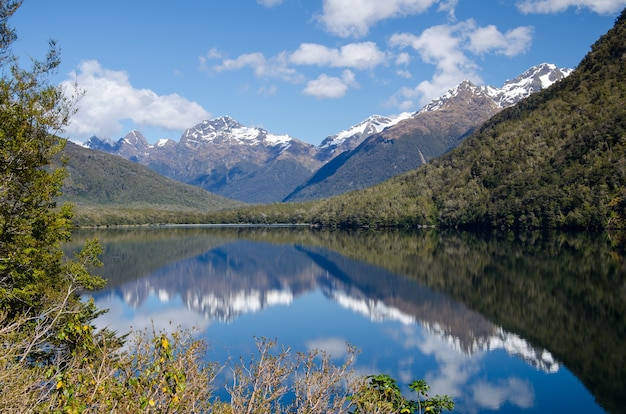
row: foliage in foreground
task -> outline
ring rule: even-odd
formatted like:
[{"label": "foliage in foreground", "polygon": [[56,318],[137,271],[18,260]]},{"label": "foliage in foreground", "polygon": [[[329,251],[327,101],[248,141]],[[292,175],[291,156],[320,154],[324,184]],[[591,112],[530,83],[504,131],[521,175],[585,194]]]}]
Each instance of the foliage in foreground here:
[{"label": "foliage in foreground", "polygon": [[[257,352],[247,361],[243,359],[221,366],[205,361],[205,343],[193,339],[192,332],[178,330],[171,334],[152,332],[136,332],[122,349],[119,340],[104,332],[95,332],[91,326],[78,323],[62,331],[63,340],[80,343],[74,357],[63,366],[36,366],[26,361],[17,361],[8,355],[0,357],[3,369],[0,379],[0,412],[106,413],[149,412],[161,413],[176,412],[201,413],[308,413],[312,414],[335,413],[439,413],[454,406],[448,396],[428,398],[428,387],[423,380],[414,381],[409,387],[418,394],[418,400],[410,400],[403,396],[394,380],[386,375],[364,377],[355,375],[350,368],[355,356],[355,350],[349,347],[345,362],[335,365],[328,354],[318,350],[292,355],[289,349],[278,348],[276,341],[257,339]],[[225,386],[229,401],[220,401],[214,394],[218,377],[222,372],[230,377],[231,384]]]}]

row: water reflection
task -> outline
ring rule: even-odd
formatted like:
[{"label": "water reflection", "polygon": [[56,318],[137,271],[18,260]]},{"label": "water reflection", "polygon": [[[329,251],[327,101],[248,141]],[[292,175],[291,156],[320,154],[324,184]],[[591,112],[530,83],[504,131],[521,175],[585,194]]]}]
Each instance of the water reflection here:
[{"label": "water reflection", "polygon": [[[543,412],[555,407],[602,412],[570,370],[588,383],[601,375],[611,375],[616,387],[622,386],[624,367],[613,365],[587,379],[578,363],[596,351],[612,351],[617,363],[624,354],[605,340],[617,342],[624,338],[623,319],[612,321],[605,312],[613,312],[614,319],[624,315],[624,283],[620,258],[610,249],[603,255],[579,240],[532,238],[506,239],[431,232],[411,233],[361,233],[354,235],[338,232],[290,231],[282,229],[173,229],[105,232],[96,235],[106,248],[104,274],[111,280],[107,290],[93,294],[99,306],[112,309],[100,322],[125,333],[129,326],[140,328],[156,323],[158,327],[176,326],[199,327],[218,358],[251,353],[253,336],[275,337],[295,350],[322,348],[339,358],[345,351],[346,341],[362,349],[356,367],[365,374],[386,372],[406,383],[418,377],[426,378],[436,393],[449,393],[457,402],[457,412],[478,412],[496,410],[507,412]],[[583,325],[601,318],[610,330],[599,339],[604,345],[587,345],[573,352],[561,343],[575,340]],[[608,407],[619,399],[605,384],[595,385],[595,395]],[[603,363],[583,361],[597,369]],[[592,360],[605,359],[592,354]]]}]

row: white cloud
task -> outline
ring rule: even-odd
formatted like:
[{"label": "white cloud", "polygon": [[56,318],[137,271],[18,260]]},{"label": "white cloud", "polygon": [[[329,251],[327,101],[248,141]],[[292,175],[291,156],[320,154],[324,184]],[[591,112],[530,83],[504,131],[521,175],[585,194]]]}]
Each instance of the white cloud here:
[{"label": "white cloud", "polygon": [[265,96],[272,96],[276,94],[277,93],[277,89],[276,85],[264,85],[257,89],[257,94]]},{"label": "white cloud", "polygon": [[330,357],[334,359],[343,358],[348,355],[348,343],[346,339],[337,337],[323,337],[309,340],[305,343],[308,352],[317,351],[315,350],[326,352]]},{"label": "white cloud", "polygon": [[209,118],[210,114],[197,103],[188,100],[177,94],[159,95],[148,89],[137,89],[133,87],[126,72],[110,70],[103,67],[95,60],[81,62],[77,72],[73,72],[68,80],[61,82],[66,91],[72,90],[74,81],[85,92],[78,104],[80,110],[72,117],[71,124],[65,129],[71,139],[80,141],[93,134],[105,138],[113,138],[119,136],[122,131],[122,121],[131,121],[139,126],[160,128],[175,131],[183,130],[203,119]]},{"label": "white cloud", "polygon": [[525,0],[516,2],[518,9],[524,13],[555,13],[562,12],[571,7],[579,9],[587,8],[596,13],[603,14],[610,14],[620,12],[626,5],[626,0]]},{"label": "white cloud", "polygon": [[282,4],[284,0],[257,0],[257,3],[265,7],[271,8],[276,6]]},{"label": "white cloud", "polygon": [[379,50],[375,43],[371,42],[364,42],[362,43],[353,43],[345,45],[340,48],[329,48],[320,44],[304,43],[294,52],[290,55],[289,59],[292,63],[302,65],[311,65],[337,67],[348,67],[358,69],[370,69],[385,62],[386,58],[385,53]]},{"label": "white cloud", "polygon": [[417,53],[422,61],[435,66],[435,71],[430,80],[425,80],[412,88],[402,88],[390,100],[391,105],[398,107],[401,111],[417,110],[422,106],[445,93],[449,89],[464,80],[469,80],[478,84],[482,83],[479,67],[469,54],[482,55],[489,53],[502,54],[508,56],[514,56],[524,52],[529,48],[532,38],[532,29],[528,27],[519,27],[502,33],[494,26],[478,27],[472,19],[460,23],[439,25],[428,28],[418,35],[407,33],[394,34],[389,41],[390,46],[402,49],[411,48]]},{"label": "white cloud", "polygon": [[444,93],[451,87],[465,79],[480,81],[477,65],[469,59],[463,50],[463,33],[468,29],[468,25],[462,23],[455,25],[444,25],[434,26],[424,31],[418,36],[410,34],[397,34],[391,37],[390,45],[400,47],[410,47],[417,51],[423,62],[435,65],[436,69],[432,79],[423,81],[414,88],[403,88],[392,98],[393,104],[403,110],[415,110]]},{"label": "white cloud", "polygon": [[396,58],[395,63],[398,65],[407,65],[409,64],[411,60],[411,56],[407,53],[404,52],[400,53],[396,56]]},{"label": "white cloud", "polygon": [[525,52],[530,45],[533,31],[532,27],[518,27],[503,33],[499,32],[495,26],[489,24],[489,26],[478,28],[469,35],[469,44],[468,49],[477,54],[482,54],[492,52],[509,56],[515,56]]},{"label": "white cloud", "polygon": [[302,76],[293,69],[288,66],[287,54],[283,52],[275,56],[268,59],[264,54],[259,52],[243,54],[234,59],[223,59],[221,63],[210,67],[207,60],[222,57],[219,53],[214,50],[210,50],[206,57],[200,57],[201,68],[209,72],[218,72],[239,70],[248,67],[252,69],[257,77],[262,78],[277,78],[296,83],[302,81]]},{"label": "white cloud", "polygon": [[378,22],[391,18],[419,14],[424,12],[436,3],[440,3],[439,10],[453,15],[457,0],[336,0],[323,0],[323,13],[316,19],[331,33],[343,37],[361,37],[367,34],[371,26]]},{"label": "white cloud", "polygon": [[320,75],[317,79],[309,81],[303,91],[305,95],[313,96],[319,98],[339,98],[344,96],[350,86],[356,86],[354,74],[349,70],[344,70],[341,77],[331,77],[325,74]]}]

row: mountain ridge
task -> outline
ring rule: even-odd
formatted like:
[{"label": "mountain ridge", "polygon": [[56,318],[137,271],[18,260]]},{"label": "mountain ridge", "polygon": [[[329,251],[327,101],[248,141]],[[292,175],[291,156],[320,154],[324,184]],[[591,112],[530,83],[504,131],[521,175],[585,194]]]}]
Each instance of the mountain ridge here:
[{"label": "mountain ridge", "polygon": [[586,229],[623,228],[626,224],[626,126],[626,52],[626,9],[613,28],[598,40],[573,72],[561,81],[501,111],[480,126],[457,147],[425,165],[376,186],[312,204],[309,220],[320,225],[361,226],[365,225],[388,226],[431,226],[459,228],[555,228]]},{"label": "mountain ridge", "polygon": [[467,80],[458,84],[441,97],[433,100],[412,116],[402,120],[379,133],[370,135],[348,154],[344,154],[338,159],[321,167],[308,181],[299,186],[282,201],[303,201],[329,197],[372,186],[392,177],[414,169],[443,154],[456,146],[480,125],[501,110],[515,104],[538,90],[548,86],[570,74],[571,69],[560,69],[555,65],[543,63],[532,67],[516,78],[505,82],[502,88],[475,85]]},{"label": "mountain ridge", "polygon": [[[317,147],[287,135],[276,135],[258,127],[246,127],[227,115],[203,121],[185,131],[178,142],[171,140],[162,140],[151,146],[139,131],[132,131],[116,142],[92,137],[84,144],[89,148],[115,154],[144,165],[167,177],[197,186],[221,196],[250,203],[270,203],[280,201],[297,201],[327,197],[356,189],[361,189],[422,165],[453,147],[477,126],[494,114],[502,107],[523,98],[550,81],[555,81],[569,74],[569,70],[545,63],[533,67],[500,88],[478,87],[465,80],[440,98],[434,100],[419,111],[389,117],[374,115],[334,135],[328,136]],[[433,121],[409,122],[415,118],[438,112]],[[340,159],[356,165],[350,168],[340,165]],[[463,108],[449,102],[464,99]],[[407,137],[411,135],[420,137],[412,140],[400,139],[400,135]],[[461,113],[442,115],[446,110]],[[346,155],[346,151],[354,151],[356,155]],[[434,122],[444,126],[439,128]]]}]

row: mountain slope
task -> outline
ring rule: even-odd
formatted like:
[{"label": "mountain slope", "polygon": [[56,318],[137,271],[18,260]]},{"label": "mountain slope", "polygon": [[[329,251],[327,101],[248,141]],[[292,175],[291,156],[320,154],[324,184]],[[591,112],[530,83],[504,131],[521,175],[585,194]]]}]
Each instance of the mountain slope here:
[{"label": "mountain slope", "polygon": [[623,226],[626,218],[626,81],[626,10],[610,31],[598,41],[572,74],[544,91],[536,93],[494,116],[457,148],[423,167],[375,187],[318,203],[312,219],[317,222],[349,225],[382,224],[506,227],[592,227]]},{"label": "mountain slope", "polygon": [[68,201],[79,206],[92,206],[96,207],[115,206],[150,208],[161,210],[182,211],[210,211],[243,205],[241,203],[211,194],[199,188],[166,178],[143,166],[110,154],[84,148],[68,141],[62,155],[67,159],[66,169],[68,176],[64,183],[62,201]]},{"label": "mountain slope", "polygon": [[350,152],[321,167],[308,181],[297,188],[282,201],[302,201],[328,197],[368,187],[405,172],[414,169],[439,156],[457,145],[479,125],[501,110],[567,76],[572,70],[558,68],[554,65],[544,63],[531,68],[516,78],[507,82],[500,88],[485,86],[478,87],[467,80],[453,88],[441,97],[432,101],[413,116],[403,120],[379,133],[373,134],[363,140],[361,144]]}]

